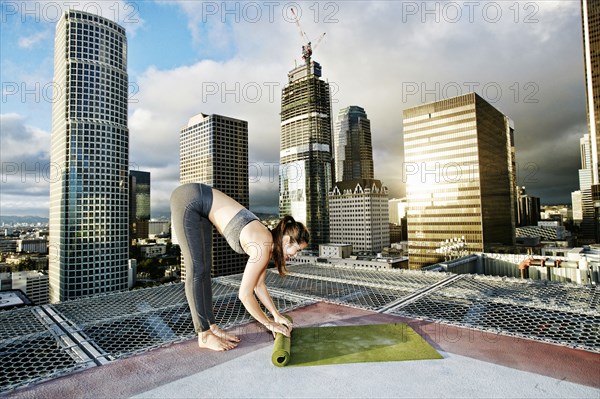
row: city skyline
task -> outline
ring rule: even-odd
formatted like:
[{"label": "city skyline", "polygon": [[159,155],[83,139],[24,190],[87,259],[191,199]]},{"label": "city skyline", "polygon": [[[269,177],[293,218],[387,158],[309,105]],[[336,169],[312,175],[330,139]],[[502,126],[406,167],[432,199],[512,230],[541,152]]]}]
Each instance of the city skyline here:
[{"label": "city skyline", "polygon": [[[277,213],[281,92],[290,69],[301,64],[301,40],[289,9],[295,7],[305,34],[314,41],[326,32],[312,58],[324,66],[332,91],[332,116],[342,108],[357,104],[368,110],[372,133],[375,169],[394,197],[404,196],[403,171],[402,109],[474,91],[512,119],[519,128],[515,136],[518,182],[544,203],[570,203],[570,193],[578,189],[579,139],[587,130],[580,2],[356,2],[345,3],[239,2],[168,2],[78,2],[80,8],[114,18],[125,27],[128,35],[130,160],[132,168],[152,172],[152,216],[167,212],[170,193],[179,183],[178,132],[192,113],[222,114],[249,121],[250,206],[254,211]],[[2,189],[0,195],[0,215],[47,215],[49,199],[49,152],[52,98],[53,37],[60,7],[67,8],[71,2],[2,2],[2,87]],[[159,31],[169,29],[168,39]]]}]

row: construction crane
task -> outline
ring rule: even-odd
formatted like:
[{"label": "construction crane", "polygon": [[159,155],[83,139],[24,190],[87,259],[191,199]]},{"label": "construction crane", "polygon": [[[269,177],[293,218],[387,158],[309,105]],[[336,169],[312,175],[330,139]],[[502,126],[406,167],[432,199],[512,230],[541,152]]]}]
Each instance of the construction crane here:
[{"label": "construction crane", "polygon": [[302,47],[302,58],[308,66],[310,63],[311,56],[313,52],[318,46],[325,35],[325,32],[320,36],[313,47],[310,40],[306,34],[302,29],[298,16],[294,8],[290,8],[294,17],[294,21],[298,29],[302,42],[305,43]]}]

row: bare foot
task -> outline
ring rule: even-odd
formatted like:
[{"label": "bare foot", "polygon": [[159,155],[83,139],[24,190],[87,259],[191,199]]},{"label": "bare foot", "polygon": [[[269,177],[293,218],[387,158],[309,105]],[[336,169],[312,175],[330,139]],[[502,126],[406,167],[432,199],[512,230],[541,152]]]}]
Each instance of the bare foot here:
[{"label": "bare foot", "polygon": [[209,330],[199,333],[198,342],[199,347],[213,350],[218,351],[224,351],[232,349],[236,347],[238,343],[231,342],[221,338],[216,335]]},{"label": "bare foot", "polygon": [[240,342],[240,338],[234,335],[230,334],[219,328],[216,324],[212,324],[210,327],[211,332],[220,338],[231,342]]}]

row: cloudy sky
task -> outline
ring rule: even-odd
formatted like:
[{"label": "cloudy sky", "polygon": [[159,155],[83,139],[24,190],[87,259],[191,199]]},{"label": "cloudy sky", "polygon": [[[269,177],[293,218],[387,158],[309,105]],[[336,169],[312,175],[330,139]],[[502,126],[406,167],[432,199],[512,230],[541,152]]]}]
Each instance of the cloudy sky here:
[{"label": "cloudy sky", "polygon": [[314,44],[325,33],[314,52],[314,59],[322,64],[324,78],[331,84],[334,118],[341,107],[362,105],[371,121],[376,178],[388,185],[392,197],[404,196],[403,176],[402,112],[405,108],[475,91],[514,121],[519,184],[545,204],[570,203],[570,193],[578,188],[579,140],[587,130],[579,0],[533,1],[296,1],[223,2],[219,1],[59,1],[1,1],[0,72],[2,86],[0,148],[1,164],[0,215],[48,215],[51,117],[53,78],[54,30],[62,9],[71,7],[99,14],[121,23],[128,32],[130,160],[133,169],[152,172],[152,216],[168,212],[168,199],[179,180],[179,133],[190,117],[199,113],[224,115],[249,121],[249,144],[251,209],[257,212],[277,212],[280,96],[289,70],[301,61],[302,38],[293,18],[292,8],[299,15],[301,28]]}]

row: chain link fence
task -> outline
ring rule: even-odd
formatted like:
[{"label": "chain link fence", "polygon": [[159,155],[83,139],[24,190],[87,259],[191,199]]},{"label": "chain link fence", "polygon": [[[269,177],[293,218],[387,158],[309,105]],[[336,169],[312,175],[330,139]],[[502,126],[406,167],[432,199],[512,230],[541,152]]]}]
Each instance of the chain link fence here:
[{"label": "chain link fence", "polygon": [[[598,289],[591,286],[431,272],[301,264],[289,266],[290,274],[283,279],[272,269],[268,270],[266,282],[277,308],[284,312],[316,302],[323,301],[406,317],[429,320],[471,328],[515,335],[600,353],[600,320]],[[159,347],[191,339],[196,336],[182,283],[157,287],[79,299],[63,303],[0,311],[0,393],[147,351]],[[252,320],[237,297],[241,275],[213,278],[214,309],[218,324],[225,329],[244,324]]]}]

